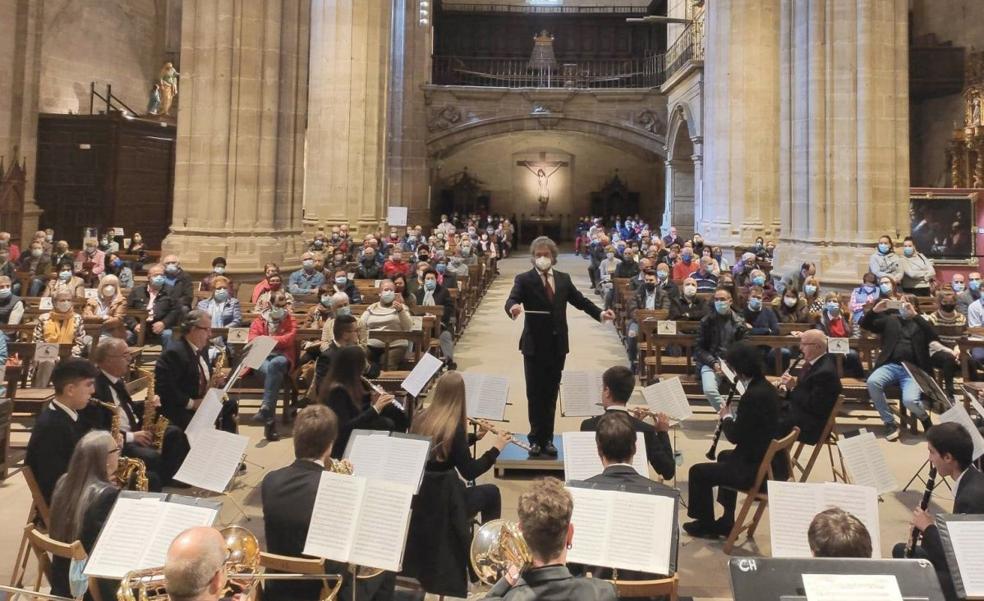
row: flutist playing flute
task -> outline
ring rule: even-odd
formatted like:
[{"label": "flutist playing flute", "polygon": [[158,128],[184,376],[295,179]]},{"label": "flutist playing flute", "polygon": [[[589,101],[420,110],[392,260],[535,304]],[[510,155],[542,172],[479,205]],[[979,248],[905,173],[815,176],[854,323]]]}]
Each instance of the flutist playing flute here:
[{"label": "flutist playing flute", "polygon": [[842,390],[842,385],[837,374],[835,357],[827,352],[827,337],[819,330],[808,330],[800,335],[801,360],[799,364],[800,369],[797,377],[792,368],[782,375],[778,386],[779,391],[784,397],[780,413],[780,424],[778,436],[786,436],[795,426],[800,428],[799,441],[812,445],[817,444],[834,406]]}]

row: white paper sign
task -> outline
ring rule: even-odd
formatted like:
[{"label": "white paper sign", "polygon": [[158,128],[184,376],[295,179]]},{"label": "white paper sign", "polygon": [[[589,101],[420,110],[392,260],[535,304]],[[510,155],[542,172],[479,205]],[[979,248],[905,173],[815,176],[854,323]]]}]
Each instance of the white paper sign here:
[{"label": "white paper sign", "polygon": [[39,361],[56,361],[59,357],[59,345],[55,343],[38,342],[35,346],[35,359]]},{"label": "white paper sign", "polygon": [[682,421],[691,418],[693,413],[683,387],[682,382],[679,377],[671,377],[646,387],[642,389],[642,395],[651,411],[665,413],[671,420]]},{"label": "white paper sign", "polygon": [[129,248],[131,244],[131,239],[129,238],[125,238],[123,239],[123,243],[122,245],[124,249],[129,249]]},{"label": "white paper sign", "polygon": [[951,422],[959,424],[967,431],[971,438],[974,446],[973,457],[975,461],[984,453],[984,439],[975,425],[972,419],[962,403],[958,402],[940,416],[940,421],[943,423]]},{"label": "white paper sign", "polygon": [[828,353],[847,355],[850,351],[849,338],[828,338]]},{"label": "white paper sign", "polygon": [[387,209],[387,223],[391,226],[406,226],[408,217],[408,208],[406,207],[389,206]]},{"label": "white paper sign", "polygon": [[249,441],[248,437],[214,429],[206,429],[197,434],[189,452],[174,478],[179,481],[206,490],[218,493],[224,493],[245,455]]},{"label": "white paper sign", "polygon": [[93,288],[84,288],[84,298],[90,300],[94,299],[98,299],[98,293],[97,289]]},{"label": "white paper sign", "polygon": [[124,228],[120,227],[115,227],[114,226],[112,235],[115,237],[120,237],[125,235]]},{"label": "white paper sign", "polygon": [[241,327],[237,327],[228,329],[227,340],[229,343],[240,344],[245,344],[248,340],[249,328]]},{"label": "white paper sign", "polygon": [[677,335],[677,325],[676,321],[666,321],[662,320],[657,322],[657,335]]},{"label": "white paper sign", "polygon": [[53,299],[50,297],[42,297],[39,301],[39,310],[44,311],[48,311],[53,310]]},{"label": "white paper sign", "polygon": [[805,593],[808,601],[899,601],[903,600],[897,580],[894,575],[855,575],[833,574],[802,574]]},{"label": "white paper sign", "polygon": [[420,359],[405,380],[401,383],[401,387],[414,397],[418,396],[437,371],[444,365],[440,360],[430,353],[423,353]]},{"label": "white paper sign", "polygon": [[[594,432],[563,432],[563,439],[564,471],[566,480],[584,480],[600,474],[604,471],[598,451]],[[648,456],[643,433],[637,431],[636,452],[632,460],[632,466],[642,476],[649,478],[649,467],[647,461]]]}]

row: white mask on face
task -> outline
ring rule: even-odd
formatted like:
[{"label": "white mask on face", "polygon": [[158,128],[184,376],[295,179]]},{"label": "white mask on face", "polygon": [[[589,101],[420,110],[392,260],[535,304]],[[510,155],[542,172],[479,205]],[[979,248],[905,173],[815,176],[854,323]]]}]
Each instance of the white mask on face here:
[{"label": "white mask on face", "polygon": [[541,271],[545,272],[550,269],[553,263],[552,259],[549,257],[541,256],[535,258],[534,262],[536,267]]},{"label": "white mask on face", "polygon": [[116,292],[115,286],[111,285],[107,285],[102,288],[102,292],[104,297],[113,297]]}]

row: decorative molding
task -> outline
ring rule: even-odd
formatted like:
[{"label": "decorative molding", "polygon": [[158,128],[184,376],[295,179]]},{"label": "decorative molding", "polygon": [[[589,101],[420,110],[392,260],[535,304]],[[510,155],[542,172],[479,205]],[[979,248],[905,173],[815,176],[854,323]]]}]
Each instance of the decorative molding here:
[{"label": "decorative molding", "polygon": [[427,125],[428,131],[433,132],[446,130],[459,124],[462,119],[462,113],[458,107],[448,104],[438,110],[432,112]]}]

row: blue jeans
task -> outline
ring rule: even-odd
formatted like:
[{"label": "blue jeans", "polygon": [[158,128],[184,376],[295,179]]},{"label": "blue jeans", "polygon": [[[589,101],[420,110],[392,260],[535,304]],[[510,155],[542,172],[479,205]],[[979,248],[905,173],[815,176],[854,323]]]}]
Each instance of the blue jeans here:
[{"label": "blue jeans", "polygon": [[725,377],[717,375],[712,367],[705,365],[700,365],[700,376],[702,385],[702,389],[708,401],[715,411],[719,411],[723,404],[722,397],[719,391],[720,384]]},{"label": "blue jeans", "polygon": [[262,409],[271,414],[275,413],[278,395],[289,366],[289,360],[284,355],[270,355],[261,365],[257,371],[264,376],[264,390],[262,404]]},{"label": "blue jeans", "polygon": [[898,363],[888,363],[874,370],[867,379],[867,387],[869,395],[883,422],[887,425],[895,423],[895,418],[887,403],[884,388],[892,384],[898,384],[901,388],[902,402],[919,420],[926,419],[928,415],[920,399],[920,390],[915,380],[911,378],[903,366]]}]

